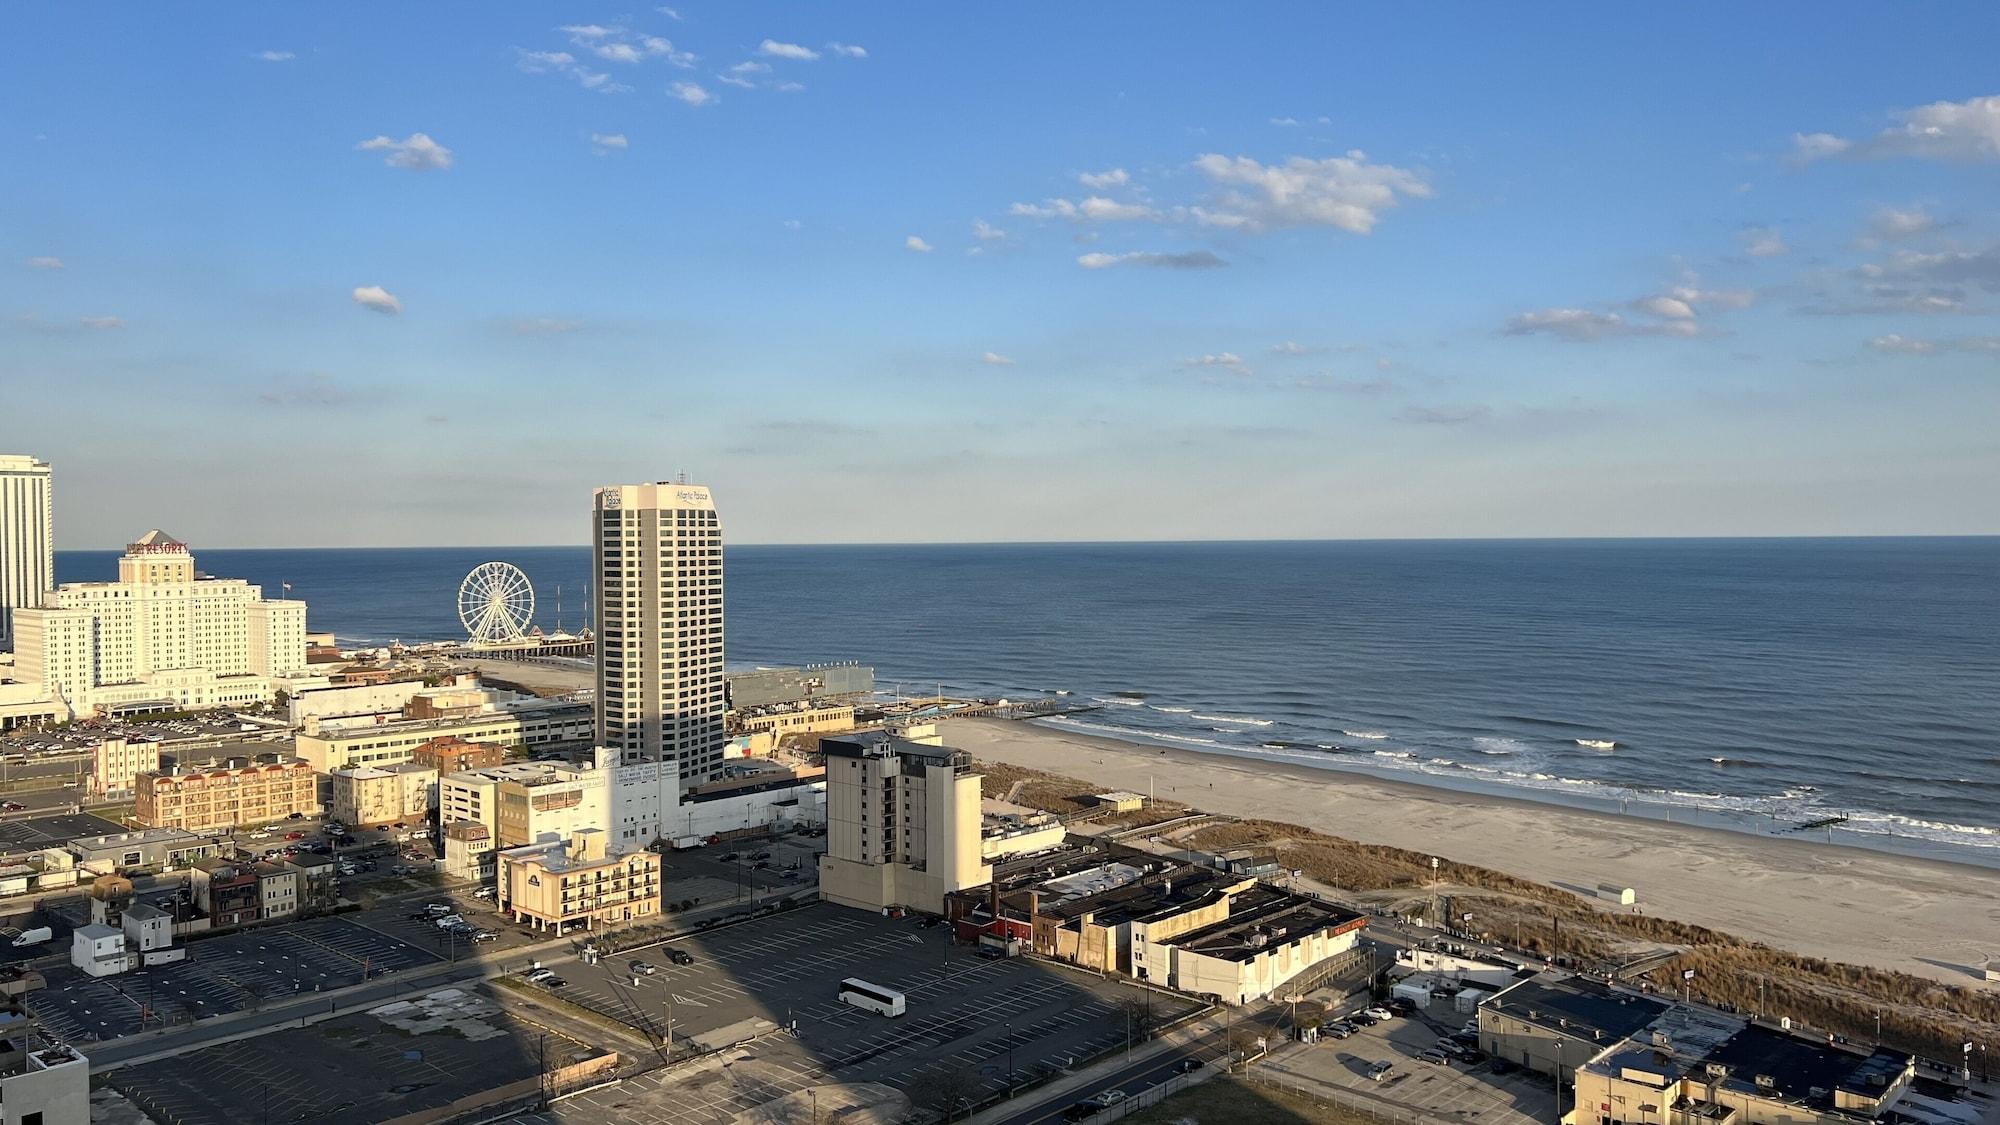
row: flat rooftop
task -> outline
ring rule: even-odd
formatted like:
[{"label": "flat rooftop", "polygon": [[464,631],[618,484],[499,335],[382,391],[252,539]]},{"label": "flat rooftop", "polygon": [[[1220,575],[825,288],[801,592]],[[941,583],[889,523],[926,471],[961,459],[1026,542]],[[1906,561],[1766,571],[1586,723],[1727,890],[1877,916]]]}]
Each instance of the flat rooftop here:
[{"label": "flat rooftop", "polygon": [[1601,1039],[1607,1043],[1633,1036],[1659,1018],[1671,1006],[1666,1002],[1613,989],[1601,982],[1578,976],[1544,974],[1514,984],[1486,1001],[1481,1006],[1542,1028],[1586,1039]]},{"label": "flat rooftop", "polygon": [[1236,895],[1228,920],[1166,940],[1166,944],[1207,956],[1234,961],[1248,960],[1274,947],[1320,932],[1348,928],[1357,929],[1365,924],[1365,916],[1316,900],[1260,886]]},{"label": "flat rooftop", "polygon": [[1724,1088],[1758,1092],[1757,1079],[1761,1076],[1770,1081],[1762,1093],[1821,1108],[1831,1108],[1833,1091],[1840,1088],[1869,1097],[1880,1097],[1905,1069],[1909,1057],[1880,1047],[1866,1054],[1752,1023],[1711,1052],[1705,1061],[1730,1068]]}]

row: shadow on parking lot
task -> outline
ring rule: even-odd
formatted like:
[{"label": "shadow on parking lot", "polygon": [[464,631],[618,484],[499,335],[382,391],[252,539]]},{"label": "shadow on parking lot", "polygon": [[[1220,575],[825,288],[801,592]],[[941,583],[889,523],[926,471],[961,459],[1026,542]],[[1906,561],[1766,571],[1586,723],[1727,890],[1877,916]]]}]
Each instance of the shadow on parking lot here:
[{"label": "shadow on parking lot", "polygon": [[[761,1034],[753,1074],[737,1068],[726,1081],[688,1089],[652,1075],[624,1082],[615,1093],[584,1094],[552,1109],[541,1120],[699,1122],[726,1119],[773,1100],[797,1100],[804,1121],[807,1090],[870,1087],[926,1110],[962,1109],[1142,1044],[1148,1031],[1203,1008],[1172,994],[1018,958],[990,957],[948,941],[946,927],[816,903],[660,943],[598,956],[543,959],[554,979],[536,986],[551,998],[625,1025],[683,1057]],[[882,1015],[843,997],[843,981],[858,978],[878,991],[902,996],[903,1015]]]}]

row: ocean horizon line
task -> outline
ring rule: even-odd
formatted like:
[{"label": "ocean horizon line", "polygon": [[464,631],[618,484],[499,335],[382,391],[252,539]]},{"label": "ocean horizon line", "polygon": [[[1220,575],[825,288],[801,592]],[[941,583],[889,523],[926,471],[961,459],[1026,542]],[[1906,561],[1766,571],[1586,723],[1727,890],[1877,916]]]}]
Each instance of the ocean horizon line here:
[{"label": "ocean horizon line", "polygon": [[[1689,543],[1694,544],[1816,542],[1956,542],[2000,539],[2000,532],[1968,532],[1960,533],[1745,535],[1467,536],[1248,537],[1232,538],[1155,539],[887,540],[730,542],[726,548],[1041,547],[1338,544],[1470,544]],[[238,546],[204,544],[198,549],[231,552],[270,551],[514,550],[589,549],[589,542],[560,542],[552,543],[509,543]],[[97,553],[123,550],[124,544],[104,546],[58,548],[58,553]]]}]

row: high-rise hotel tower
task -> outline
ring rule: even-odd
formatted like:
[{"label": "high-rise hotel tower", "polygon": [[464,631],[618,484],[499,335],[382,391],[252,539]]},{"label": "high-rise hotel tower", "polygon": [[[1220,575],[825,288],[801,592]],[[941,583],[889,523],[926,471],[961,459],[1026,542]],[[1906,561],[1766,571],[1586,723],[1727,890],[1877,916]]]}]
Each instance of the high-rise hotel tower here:
[{"label": "high-rise hotel tower", "polygon": [[673,763],[683,788],[708,780],[722,767],[725,732],[723,549],[720,522],[708,487],[683,483],[663,482],[596,488],[593,507],[598,746],[617,751],[621,764]]},{"label": "high-rise hotel tower", "polygon": [[28,456],[0,454],[0,651],[11,651],[14,646],[14,610],[39,606],[44,595],[54,588],[53,545],[53,513],[50,464]]}]

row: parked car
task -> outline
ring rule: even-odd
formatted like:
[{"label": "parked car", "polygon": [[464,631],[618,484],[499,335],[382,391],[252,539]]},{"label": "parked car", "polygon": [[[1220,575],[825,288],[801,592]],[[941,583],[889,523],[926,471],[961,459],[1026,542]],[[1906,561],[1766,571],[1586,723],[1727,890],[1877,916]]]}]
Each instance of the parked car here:
[{"label": "parked car", "polygon": [[290,831],[285,834],[285,840],[301,840],[305,838],[306,834],[302,831]]},{"label": "parked car", "polygon": [[459,914],[447,914],[436,919],[436,925],[441,929],[450,929],[455,926],[464,924],[464,919]]},{"label": "parked car", "polygon": [[1340,1024],[1326,1025],[1321,1030],[1321,1034],[1337,1040],[1343,1040],[1354,1035],[1355,1031],[1351,1026]]},{"label": "parked car", "polygon": [[1451,1056],[1438,1048],[1431,1048],[1420,1052],[1417,1056],[1419,1060],[1434,1065],[1448,1068],[1452,1060]]},{"label": "parked car", "polygon": [[532,982],[540,983],[556,976],[552,969],[544,968],[535,968],[525,973],[524,978]]},{"label": "parked car", "polygon": [[1496,1075],[1506,1075],[1517,1069],[1514,1064],[1503,1058],[1497,1056],[1492,1058],[1489,1064],[1489,1070]]},{"label": "parked car", "polygon": [[0,809],[4,809],[4,811],[24,811],[28,806],[21,802],[13,800],[0,801]]},{"label": "parked car", "polygon": [[558,976],[553,975],[540,981],[544,986],[552,989],[565,987],[567,983],[565,979]]},{"label": "parked car", "polygon": [[1064,1120],[1072,1122],[1085,1120],[1101,1112],[1103,1107],[1090,1100],[1085,1100],[1074,1103],[1065,1109],[1063,1113]]},{"label": "parked car", "polygon": [[495,931],[483,930],[477,930],[470,935],[470,941],[477,943],[496,941],[499,935]]},{"label": "parked car", "polygon": [[1173,1073],[1180,1075],[1188,1074],[1198,1070],[1204,1065],[1200,1059],[1192,1058],[1186,1058],[1177,1062],[1173,1068]]},{"label": "parked car", "polygon": [[633,974],[653,976],[658,971],[657,966],[642,960],[634,960],[629,963],[628,968]]},{"label": "parked car", "polygon": [[1378,1061],[1369,1068],[1365,1075],[1372,1081],[1383,1082],[1393,1070],[1393,1063],[1388,1061]]},{"label": "parked car", "polygon": [[493,900],[496,896],[496,891],[492,888],[486,888],[482,887],[473,893],[473,897],[483,900]]},{"label": "parked car", "polygon": [[1380,1006],[1367,1008],[1365,1014],[1378,1021],[1387,1021],[1396,1017],[1392,1011]]},{"label": "parked car", "polygon": [[426,904],[423,908],[427,913],[436,916],[441,916],[453,913],[454,909],[451,905],[446,903],[435,902]]},{"label": "parked car", "polygon": [[684,966],[694,964],[694,958],[685,951],[670,947],[662,947],[660,953],[674,964]]},{"label": "parked car", "polygon": [[758,851],[752,858],[756,860],[767,860],[771,858],[772,853],[768,851]]},{"label": "parked car", "polygon": [[1359,1028],[1372,1026],[1378,1021],[1363,1012],[1350,1015],[1346,1018],[1348,1022]]},{"label": "parked car", "polygon": [[1128,1096],[1125,1091],[1117,1089],[1110,1089],[1101,1092],[1090,1099],[1098,1103],[1101,1107],[1106,1108],[1119,1104],[1126,1100]]},{"label": "parked car", "polygon": [[288,819],[293,820],[297,820],[304,819],[304,815],[302,812],[294,811],[288,815]]},{"label": "parked car", "polygon": [[977,956],[990,960],[1004,959],[1008,955],[1004,949],[989,945],[981,945],[976,952]]},{"label": "parked car", "polygon": [[266,830],[259,829],[248,833],[249,838],[254,839],[267,839],[271,837],[272,833]]},{"label": "parked car", "polygon": [[729,852],[720,856],[719,859],[722,862],[732,862],[738,859],[739,853],[733,852]]}]

